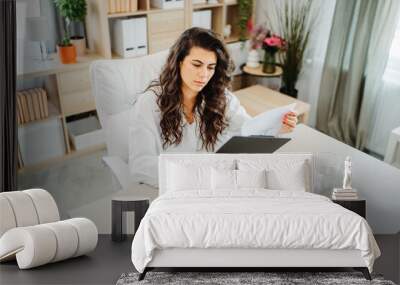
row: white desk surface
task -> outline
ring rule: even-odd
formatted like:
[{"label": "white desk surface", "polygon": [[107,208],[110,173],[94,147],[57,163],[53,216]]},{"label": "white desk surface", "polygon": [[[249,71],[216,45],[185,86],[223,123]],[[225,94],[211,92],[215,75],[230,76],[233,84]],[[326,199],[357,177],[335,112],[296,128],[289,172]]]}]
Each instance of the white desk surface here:
[{"label": "white desk surface", "polygon": [[235,96],[237,97],[246,110],[251,116],[255,116],[261,113],[274,108],[295,103],[296,103],[295,109],[299,115],[303,115],[303,117],[299,119],[301,123],[308,123],[308,114],[311,106],[307,103],[291,97],[271,89],[261,85],[254,85],[249,87],[242,89],[234,91]]}]

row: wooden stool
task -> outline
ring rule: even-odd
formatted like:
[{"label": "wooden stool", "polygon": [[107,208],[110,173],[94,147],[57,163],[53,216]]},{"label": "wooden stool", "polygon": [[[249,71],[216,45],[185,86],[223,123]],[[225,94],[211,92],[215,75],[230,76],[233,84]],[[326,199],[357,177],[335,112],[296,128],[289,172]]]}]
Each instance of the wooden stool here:
[{"label": "wooden stool", "polygon": [[120,195],[112,198],[112,241],[122,241],[126,238],[126,234],[122,234],[122,218],[123,212],[134,211],[135,215],[135,233],[139,226],[141,220],[144,216],[149,206],[150,199],[146,197],[138,197],[127,195]]}]

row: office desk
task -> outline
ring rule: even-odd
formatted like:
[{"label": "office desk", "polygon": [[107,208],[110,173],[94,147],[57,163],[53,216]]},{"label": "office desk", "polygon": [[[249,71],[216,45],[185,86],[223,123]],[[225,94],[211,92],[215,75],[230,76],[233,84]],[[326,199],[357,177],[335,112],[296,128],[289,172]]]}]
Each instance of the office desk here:
[{"label": "office desk", "polygon": [[235,91],[234,93],[237,97],[242,105],[251,116],[255,116],[265,111],[290,104],[296,103],[295,111],[298,113],[298,119],[299,123],[307,124],[309,115],[310,106],[309,104],[286,95],[261,85],[254,85],[249,87]]}]

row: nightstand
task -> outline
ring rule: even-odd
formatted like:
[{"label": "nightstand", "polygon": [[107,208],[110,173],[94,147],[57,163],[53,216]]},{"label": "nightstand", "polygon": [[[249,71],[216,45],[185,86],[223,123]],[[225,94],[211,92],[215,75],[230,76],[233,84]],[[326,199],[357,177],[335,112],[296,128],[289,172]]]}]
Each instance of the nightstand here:
[{"label": "nightstand", "polygon": [[123,241],[126,237],[126,235],[122,233],[122,218],[123,212],[130,211],[135,211],[135,232],[136,232],[142,219],[144,216],[149,206],[150,199],[147,197],[137,197],[129,195],[120,195],[112,197],[112,241]]},{"label": "nightstand", "polygon": [[338,204],[345,208],[354,212],[361,216],[361,217],[366,218],[366,200],[364,199],[358,199],[356,200],[332,200],[333,202]]}]

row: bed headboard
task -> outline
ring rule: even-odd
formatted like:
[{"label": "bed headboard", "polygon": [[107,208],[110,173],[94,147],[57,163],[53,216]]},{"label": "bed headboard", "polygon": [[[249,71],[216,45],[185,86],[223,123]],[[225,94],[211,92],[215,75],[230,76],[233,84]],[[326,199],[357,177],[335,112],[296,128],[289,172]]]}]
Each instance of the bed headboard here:
[{"label": "bed headboard", "polygon": [[233,169],[237,169],[236,162],[240,159],[249,159],[273,161],[278,159],[297,160],[303,160],[308,162],[310,167],[309,187],[308,191],[313,192],[315,161],[312,153],[284,153],[262,154],[227,154],[205,153],[192,154],[176,153],[165,153],[159,155],[159,195],[165,194],[166,190],[168,164],[169,162],[186,163],[193,165],[199,165],[203,164],[212,165],[222,163],[233,165]]}]

